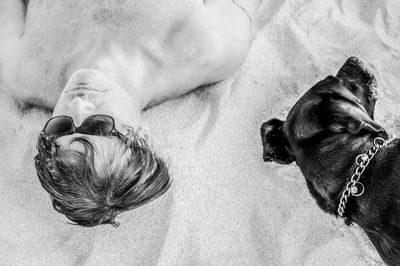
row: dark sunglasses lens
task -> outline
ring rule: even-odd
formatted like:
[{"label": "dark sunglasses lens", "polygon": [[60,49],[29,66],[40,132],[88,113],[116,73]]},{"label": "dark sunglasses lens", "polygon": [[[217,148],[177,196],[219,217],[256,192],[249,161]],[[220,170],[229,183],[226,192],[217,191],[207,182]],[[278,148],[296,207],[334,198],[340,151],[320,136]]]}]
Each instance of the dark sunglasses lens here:
[{"label": "dark sunglasses lens", "polygon": [[92,116],[86,119],[82,125],[81,124],[80,132],[85,134],[100,135],[105,135],[110,134],[113,129],[114,125],[113,119],[111,117],[100,115],[99,116],[95,115],[97,116]]},{"label": "dark sunglasses lens", "polygon": [[57,135],[66,133],[70,131],[73,127],[73,120],[67,117],[55,117],[48,122],[45,128],[45,133],[49,135]]}]

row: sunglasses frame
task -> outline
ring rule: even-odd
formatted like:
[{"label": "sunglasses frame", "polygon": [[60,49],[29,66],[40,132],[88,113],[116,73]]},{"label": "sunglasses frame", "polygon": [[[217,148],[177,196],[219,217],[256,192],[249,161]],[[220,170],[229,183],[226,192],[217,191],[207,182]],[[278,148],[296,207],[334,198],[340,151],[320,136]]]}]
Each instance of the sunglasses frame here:
[{"label": "sunglasses frame", "polygon": [[[39,135],[39,142],[38,144],[43,148],[50,149],[55,139],[59,137],[76,133],[83,133],[79,130],[84,126],[88,119],[98,116],[110,118],[112,122],[112,128],[110,132],[99,135],[100,134],[91,134],[86,132],[82,134],[94,135],[105,136],[115,136],[121,139],[125,136],[117,130],[115,126],[115,122],[114,118],[108,115],[102,114],[95,114],[97,115],[92,115],[88,117],[82,122],[81,126],[77,127],[74,122],[72,117],[65,115],[56,116],[49,119],[42,130]],[[55,134],[49,135],[51,134],[46,133],[46,128],[51,121],[60,117],[64,117],[68,119],[72,122],[72,128],[66,132],[59,134]]]}]

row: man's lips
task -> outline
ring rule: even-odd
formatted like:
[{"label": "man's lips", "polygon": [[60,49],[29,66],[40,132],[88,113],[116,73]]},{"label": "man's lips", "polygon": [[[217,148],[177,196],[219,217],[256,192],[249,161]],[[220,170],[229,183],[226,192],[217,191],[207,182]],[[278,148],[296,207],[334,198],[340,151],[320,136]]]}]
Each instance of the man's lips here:
[{"label": "man's lips", "polygon": [[65,91],[67,94],[74,93],[92,92],[103,92],[107,90],[105,89],[101,89],[85,85],[85,86],[80,85],[80,86],[73,87]]}]

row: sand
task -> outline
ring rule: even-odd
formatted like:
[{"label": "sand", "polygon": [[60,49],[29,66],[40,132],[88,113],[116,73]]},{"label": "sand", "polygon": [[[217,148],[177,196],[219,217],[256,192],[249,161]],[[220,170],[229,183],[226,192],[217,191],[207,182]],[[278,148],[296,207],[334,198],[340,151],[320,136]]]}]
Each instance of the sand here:
[{"label": "sand", "polygon": [[149,125],[155,146],[167,161],[174,181],[171,189],[158,200],[119,217],[120,227],[102,226],[94,228],[84,228],[67,224],[67,219],[53,210],[48,195],[41,187],[34,171],[33,159],[37,134],[50,115],[36,110],[21,114],[10,98],[0,93],[0,237],[0,265],[353,265],[381,265],[382,261],[361,229],[356,226],[346,227],[342,221],[324,213],[319,209],[307,190],[304,178],[295,165],[283,166],[263,162],[259,127],[263,121],[275,117],[283,119],[296,100],[311,86],[328,75],[334,74],[349,56],[357,56],[372,66],[379,81],[379,97],[376,109],[376,118],[392,135],[400,133],[399,101],[400,97],[400,2],[396,0],[295,0],[279,1],[263,1],[255,21],[254,39],[244,65],[229,79],[181,98],[167,102],[144,113],[144,119]]}]

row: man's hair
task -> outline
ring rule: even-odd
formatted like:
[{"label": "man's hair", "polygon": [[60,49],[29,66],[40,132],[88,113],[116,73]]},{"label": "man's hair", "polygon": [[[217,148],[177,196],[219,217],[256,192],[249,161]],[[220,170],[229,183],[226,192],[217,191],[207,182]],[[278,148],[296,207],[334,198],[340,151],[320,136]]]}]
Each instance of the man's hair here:
[{"label": "man's hair", "polygon": [[38,177],[43,187],[50,195],[54,209],[67,216],[70,220],[79,225],[89,227],[104,224],[119,225],[115,220],[116,216],[121,213],[141,206],[159,197],[167,191],[171,182],[165,162],[152,151],[148,143],[147,138],[130,128],[124,138],[119,140],[115,137],[103,137],[110,147],[107,152],[98,150],[88,138],[81,136],[73,138],[71,142],[80,142],[84,147],[84,152],[58,147],[50,151],[38,142],[38,154],[35,159],[35,164]]}]

